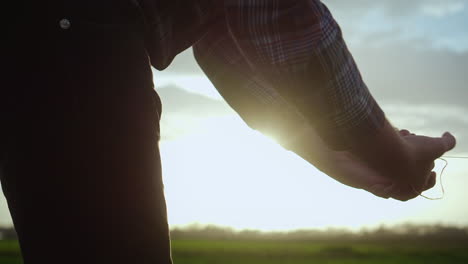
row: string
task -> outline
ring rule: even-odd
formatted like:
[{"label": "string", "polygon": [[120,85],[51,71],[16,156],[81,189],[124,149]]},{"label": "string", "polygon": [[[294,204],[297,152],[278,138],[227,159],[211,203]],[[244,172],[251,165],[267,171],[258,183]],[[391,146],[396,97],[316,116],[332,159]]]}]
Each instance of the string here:
[{"label": "string", "polygon": [[411,185],[412,190],[417,194],[422,197],[429,200],[440,200],[444,198],[445,194],[445,190],[443,185],[442,176],[444,172],[444,171],[448,165],[448,161],[445,159],[468,159],[468,157],[464,156],[443,156],[439,158],[437,158],[445,162],[445,164],[442,169],[440,173],[439,180],[441,186],[442,194],[440,197],[434,197],[436,198],[426,196],[422,194],[423,193],[418,191]]}]

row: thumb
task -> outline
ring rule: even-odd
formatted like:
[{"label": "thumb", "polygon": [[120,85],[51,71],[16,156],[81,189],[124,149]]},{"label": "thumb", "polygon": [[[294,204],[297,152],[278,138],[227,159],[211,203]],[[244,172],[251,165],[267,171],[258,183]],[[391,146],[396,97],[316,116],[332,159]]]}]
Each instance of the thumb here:
[{"label": "thumb", "polygon": [[430,142],[434,144],[429,144],[433,146],[431,150],[432,150],[433,158],[437,158],[441,157],[444,153],[454,148],[456,144],[456,140],[454,136],[450,133],[449,132],[445,132],[440,138],[432,138],[432,142]]}]

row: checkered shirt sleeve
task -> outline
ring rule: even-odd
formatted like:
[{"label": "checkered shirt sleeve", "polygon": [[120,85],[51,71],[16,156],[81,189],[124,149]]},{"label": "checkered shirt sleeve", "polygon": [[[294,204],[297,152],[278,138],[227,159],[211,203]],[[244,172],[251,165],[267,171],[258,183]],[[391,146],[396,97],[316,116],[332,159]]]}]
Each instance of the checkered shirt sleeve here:
[{"label": "checkered shirt sleeve", "polygon": [[385,115],[370,93],[360,74],[355,62],[344,42],[340,28],[325,5],[317,0],[225,0],[223,19],[217,20],[194,46],[194,53],[198,63],[220,93],[250,127],[272,136],[285,146],[308,127],[312,126],[329,146],[338,150],[348,149],[350,145],[375,133],[384,125]]}]

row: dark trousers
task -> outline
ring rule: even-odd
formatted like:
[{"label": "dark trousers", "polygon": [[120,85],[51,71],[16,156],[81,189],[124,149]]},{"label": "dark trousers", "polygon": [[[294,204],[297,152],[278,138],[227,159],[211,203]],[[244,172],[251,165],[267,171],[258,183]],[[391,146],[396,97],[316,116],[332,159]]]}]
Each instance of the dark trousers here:
[{"label": "dark trousers", "polygon": [[27,33],[8,40],[11,45],[3,62],[8,68],[0,93],[0,174],[2,186],[19,239],[25,263],[139,263],[171,263],[168,228],[158,145],[161,108],[160,100],[153,88],[152,73],[144,45],[141,23],[106,24],[74,19],[68,29],[60,28],[58,21],[52,19],[41,25],[30,24]]}]

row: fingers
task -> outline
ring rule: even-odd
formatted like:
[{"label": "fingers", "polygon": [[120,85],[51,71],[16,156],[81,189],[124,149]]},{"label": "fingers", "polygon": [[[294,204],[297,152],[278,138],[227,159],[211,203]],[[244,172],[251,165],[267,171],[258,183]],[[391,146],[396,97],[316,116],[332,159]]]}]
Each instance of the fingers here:
[{"label": "fingers", "polygon": [[372,186],[369,189],[370,192],[379,197],[387,199],[391,197],[391,195],[394,190],[395,184],[376,184]]},{"label": "fingers", "polygon": [[431,170],[429,177],[427,177],[425,184],[422,188],[422,191],[420,192],[423,192],[430,189],[434,187],[436,183],[436,176],[437,176],[436,172],[432,171],[433,170],[435,166],[435,162],[433,162],[430,168],[430,172]]},{"label": "fingers", "polygon": [[399,188],[395,188],[394,193],[392,193],[391,198],[401,201],[407,201],[419,196],[419,193],[415,192],[410,186],[400,186]]},{"label": "fingers", "polygon": [[437,176],[435,172],[431,172],[430,176],[427,181],[426,184],[426,185],[423,190],[424,191],[428,190],[434,187],[436,183],[436,176]]},{"label": "fingers", "polygon": [[403,129],[398,131],[399,135],[404,137],[407,136],[412,135],[416,135],[415,133],[411,133],[410,131],[406,129]]},{"label": "fingers", "polygon": [[394,186],[392,191],[389,195],[391,199],[392,198],[401,201],[407,201],[417,197],[423,192],[430,189],[434,187],[436,183],[436,174],[435,172],[431,172],[427,180],[425,185],[422,189],[422,191],[420,191],[409,185],[399,186],[398,187]]},{"label": "fingers", "polygon": [[447,132],[445,132],[442,137],[444,145],[446,150],[444,151],[448,151],[451,150],[455,147],[456,143],[456,139],[451,133]]},{"label": "fingers", "polygon": [[436,159],[443,155],[444,153],[454,148],[456,144],[456,140],[454,136],[448,132],[445,132],[442,137],[438,138],[430,138],[428,146],[431,150],[432,158]]},{"label": "fingers", "polygon": [[402,201],[406,201],[416,197],[419,195],[412,191],[408,188],[402,188],[402,187],[395,184],[386,185],[380,184],[376,184],[369,188],[369,191],[373,194],[379,197],[384,198],[386,199],[391,198]]},{"label": "fingers", "polygon": [[399,134],[402,136],[406,136],[410,135],[410,132],[408,130],[404,129],[403,129],[399,131]]}]

